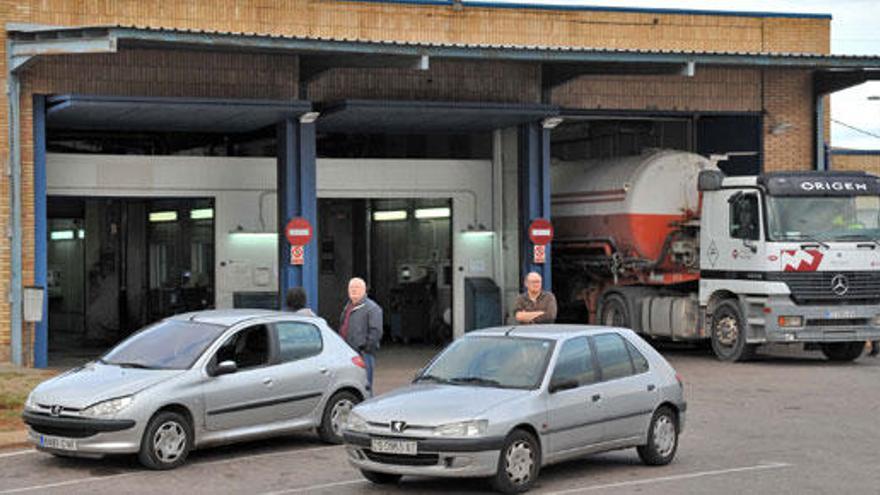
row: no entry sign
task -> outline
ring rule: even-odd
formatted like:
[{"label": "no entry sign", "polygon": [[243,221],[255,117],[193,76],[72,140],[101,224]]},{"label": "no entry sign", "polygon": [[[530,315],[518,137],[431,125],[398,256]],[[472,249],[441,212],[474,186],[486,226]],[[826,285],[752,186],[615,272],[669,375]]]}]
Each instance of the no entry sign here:
[{"label": "no entry sign", "polygon": [[295,217],[288,222],[285,228],[285,235],[288,241],[291,246],[303,246],[309,243],[313,235],[313,229],[308,220],[302,217]]},{"label": "no entry sign", "polygon": [[550,243],[552,241],[554,232],[553,227],[549,220],[541,218],[533,220],[529,227],[528,232],[531,241],[536,245],[543,246]]}]

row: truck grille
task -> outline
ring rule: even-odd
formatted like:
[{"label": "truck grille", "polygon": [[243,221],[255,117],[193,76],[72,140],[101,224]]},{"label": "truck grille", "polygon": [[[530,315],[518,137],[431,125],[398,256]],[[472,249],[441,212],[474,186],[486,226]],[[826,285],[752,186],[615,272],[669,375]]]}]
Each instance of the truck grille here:
[{"label": "truck grille", "polygon": [[[880,303],[880,272],[785,272],[769,273],[767,279],[784,282],[788,285],[793,299],[800,304],[875,304]],[[840,285],[842,281],[846,286],[846,290],[842,291]]]}]

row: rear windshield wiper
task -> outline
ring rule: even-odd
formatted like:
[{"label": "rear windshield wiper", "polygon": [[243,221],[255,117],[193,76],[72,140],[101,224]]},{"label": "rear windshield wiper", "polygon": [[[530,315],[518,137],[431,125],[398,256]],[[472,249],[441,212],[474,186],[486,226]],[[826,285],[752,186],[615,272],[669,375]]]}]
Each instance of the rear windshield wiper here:
[{"label": "rear windshield wiper", "polygon": [[449,380],[450,382],[455,383],[472,384],[476,385],[491,386],[500,387],[503,385],[496,380],[473,376],[466,377],[456,377]]}]

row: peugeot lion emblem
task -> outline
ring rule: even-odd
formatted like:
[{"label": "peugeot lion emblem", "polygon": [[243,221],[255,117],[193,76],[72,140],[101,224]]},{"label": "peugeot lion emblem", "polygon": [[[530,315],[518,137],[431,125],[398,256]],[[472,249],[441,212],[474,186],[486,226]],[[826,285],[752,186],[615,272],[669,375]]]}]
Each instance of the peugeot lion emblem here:
[{"label": "peugeot lion emblem", "polygon": [[849,282],[846,276],[839,274],[832,278],[831,283],[831,288],[832,292],[838,296],[842,296],[846,294],[849,289]]},{"label": "peugeot lion emblem", "polygon": [[60,416],[62,409],[63,409],[61,405],[52,405],[50,409],[50,414],[55,417]]},{"label": "peugeot lion emblem", "polygon": [[402,421],[392,421],[390,424],[392,432],[398,433],[402,433],[405,429],[406,427],[406,423]]}]

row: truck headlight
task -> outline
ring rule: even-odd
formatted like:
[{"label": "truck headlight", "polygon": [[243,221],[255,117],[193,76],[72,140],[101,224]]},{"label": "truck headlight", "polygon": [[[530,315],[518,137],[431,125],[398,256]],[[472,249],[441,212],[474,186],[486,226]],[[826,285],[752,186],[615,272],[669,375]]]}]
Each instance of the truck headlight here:
[{"label": "truck headlight", "polygon": [[803,316],[778,316],[778,323],[780,327],[802,327],[804,322]]},{"label": "truck headlight", "polygon": [[80,414],[89,417],[105,417],[115,415],[130,405],[133,401],[133,396],[126,396],[96,403],[82,410]]},{"label": "truck headlight", "polygon": [[367,431],[368,427],[366,420],[354,412],[350,412],[348,416],[347,421],[345,425],[345,429],[354,432],[363,432]]},{"label": "truck headlight", "polygon": [[435,436],[462,437],[470,437],[482,435],[488,430],[488,420],[475,420],[473,421],[467,421],[445,424],[434,428],[433,432]]}]

